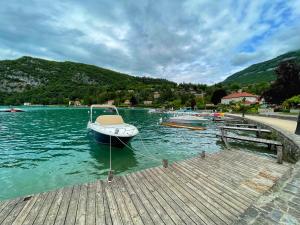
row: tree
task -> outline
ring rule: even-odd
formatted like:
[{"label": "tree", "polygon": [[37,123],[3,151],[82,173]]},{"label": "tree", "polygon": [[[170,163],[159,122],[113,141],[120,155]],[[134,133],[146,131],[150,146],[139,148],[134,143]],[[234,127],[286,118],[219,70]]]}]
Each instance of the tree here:
[{"label": "tree", "polygon": [[191,99],[191,106],[192,110],[194,110],[196,105],[196,101],[193,97],[193,99]]},{"label": "tree", "polygon": [[215,105],[216,105],[221,102],[222,97],[226,96],[227,95],[226,90],[222,89],[218,89],[214,91],[211,98],[211,102]]},{"label": "tree", "polygon": [[300,95],[296,95],[298,96],[294,96],[290,98],[285,100],[282,105],[286,108],[297,107],[300,103]]},{"label": "tree", "polygon": [[264,97],[267,102],[274,104],[280,104],[285,100],[295,95],[296,95],[300,94],[300,67],[293,61],[286,61],[281,63],[275,71],[277,76],[277,80],[271,85],[270,89],[264,92],[262,96]]},{"label": "tree", "polygon": [[230,89],[233,91],[237,91],[242,88],[241,87],[239,84],[235,83],[234,83],[230,85]]},{"label": "tree", "polygon": [[130,100],[131,106],[134,106],[138,104],[138,102],[135,96],[132,96]]},{"label": "tree", "polygon": [[204,98],[200,97],[201,98],[196,98],[196,104],[198,109],[204,109],[205,107],[205,103]]}]

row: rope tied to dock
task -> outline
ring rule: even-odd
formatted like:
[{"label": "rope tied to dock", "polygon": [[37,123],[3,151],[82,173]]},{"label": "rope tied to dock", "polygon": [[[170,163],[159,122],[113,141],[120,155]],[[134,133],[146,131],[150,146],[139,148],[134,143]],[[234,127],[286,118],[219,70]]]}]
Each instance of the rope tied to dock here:
[{"label": "rope tied to dock", "polygon": [[112,154],[111,149],[111,135],[110,137],[110,169],[108,173],[108,178],[107,179],[109,183],[112,182],[113,178],[112,162],[112,156],[111,152]]},{"label": "rope tied to dock", "polygon": [[123,141],[117,137],[116,137],[123,145],[135,152],[135,154],[141,155],[153,160],[161,162],[159,161],[162,161],[158,159],[150,156],[148,156],[144,154],[137,152],[136,150],[125,143]]}]

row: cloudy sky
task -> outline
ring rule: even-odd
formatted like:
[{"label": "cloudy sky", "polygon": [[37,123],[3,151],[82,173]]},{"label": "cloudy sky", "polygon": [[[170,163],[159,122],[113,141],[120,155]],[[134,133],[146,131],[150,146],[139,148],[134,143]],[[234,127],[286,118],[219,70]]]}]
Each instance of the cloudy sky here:
[{"label": "cloudy sky", "polygon": [[254,63],[271,58],[288,51],[300,49],[300,0],[224,0],[220,1],[204,0],[60,0],[2,0],[0,4],[0,59],[13,59],[26,55],[62,61],[67,60],[92,64],[139,76],[161,77],[178,82],[206,83],[210,84],[221,81],[227,76]]}]

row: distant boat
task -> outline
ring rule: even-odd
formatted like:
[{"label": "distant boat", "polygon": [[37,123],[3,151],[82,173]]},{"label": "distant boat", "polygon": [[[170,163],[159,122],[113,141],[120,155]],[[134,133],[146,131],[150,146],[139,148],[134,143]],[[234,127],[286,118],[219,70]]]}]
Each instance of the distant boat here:
[{"label": "distant boat", "polygon": [[184,115],[182,116],[178,116],[172,117],[167,120],[167,122],[176,123],[180,123],[197,124],[202,123],[207,121],[209,120],[202,117],[190,115]]},{"label": "distant boat", "polygon": [[9,108],[11,109],[6,109],[0,111],[2,112],[26,112],[24,110],[16,108]]},{"label": "distant boat", "polygon": [[[90,120],[88,123],[87,128],[93,133],[95,140],[99,143],[106,144],[110,144],[114,146],[121,147],[125,147],[132,138],[138,134],[138,130],[135,126],[125,123],[122,117],[119,113],[116,107],[111,105],[91,105],[90,110]],[[103,108],[110,109],[117,114],[115,115],[102,115],[98,116],[94,123],[92,118],[93,112],[93,108]]]}]

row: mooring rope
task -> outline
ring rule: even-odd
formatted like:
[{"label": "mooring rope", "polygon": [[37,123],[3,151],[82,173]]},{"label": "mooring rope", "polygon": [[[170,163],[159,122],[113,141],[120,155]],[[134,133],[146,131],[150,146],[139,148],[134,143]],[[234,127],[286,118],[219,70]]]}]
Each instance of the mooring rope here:
[{"label": "mooring rope", "polygon": [[112,160],[111,159],[112,159],[111,155],[112,157],[111,152],[111,137],[110,135],[110,172],[112,169]]},{"label": "mooring rope", "polygon": [[161,162],[162,161],[158,159],[150,156],[145,155],[136,151],[136,150],[132,148],[121,140],[121,139],[116,136],[117,139],[124,145],[128,148],[135,152],[135,154],[137,154],[141,155],[150,159],[154,159],[153,160]]}]

